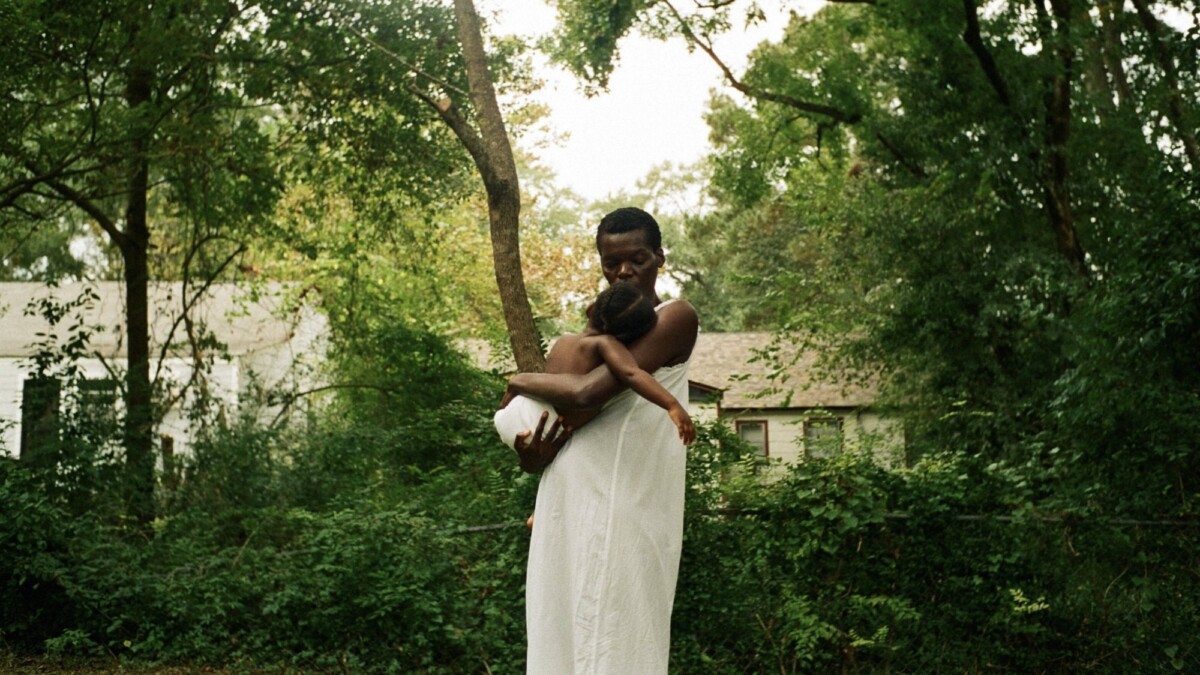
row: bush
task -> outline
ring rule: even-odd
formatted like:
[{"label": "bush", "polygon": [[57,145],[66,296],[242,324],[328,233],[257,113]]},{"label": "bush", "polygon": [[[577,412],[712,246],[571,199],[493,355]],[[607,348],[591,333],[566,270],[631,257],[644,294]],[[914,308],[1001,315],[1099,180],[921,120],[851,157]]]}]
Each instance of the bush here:
[{"label": "bush", "polygon": [[[201,444],[169,511],[148,531],[107,515],[76,514],[38,489],[39,478],[12,462],[0,463],[0,615],[5,643],[19,650],[115,657],[133,662],[374,672],[472,673],[521,671],[524,660],[523,585],[528,535],[520,524],[531,508],[537,479],[519,474],[511,453],[490,435],[487,403],[448,407],[408,427],[412,444],[445,448],[446,464],[431,468],[403,464],[388,452],[403,435],[313,434],[305,440],[243,427],[217,430]],[[859,454],[819,460],[769,474],[726,427],[706,425],[690,453],[685,542],[673,624],[673,670],[690,673],[1015,671],[1172,672],[1200,668],[1200,655],[1191,638],[1200,616],[1196,529],[1134,526],[1082,518],[1047,519],[1031,507],[1034,490],[1020,470],[952,455],[931,455],[909,470],[887,472]]]},{"label": "bush", "polygon": [[813,460],[791,469],[785,478],[737,495],[738,510],[724,515],[690,511],[673,628],[673,663],[682,672],[974,672],[1000,670],[1023,672],[1129,672],[1174,672],[1200,666],[1200,653],[1189,638],[1200,621],[1200,580],[1192,573],[1198,562],[1195,528],[1156,528],[1042,517],[1028,508],[1028,482],[1008,467],[949,456],[930,457],[908,471],[884,472],[864,457],[849,455],[830,460]]}]

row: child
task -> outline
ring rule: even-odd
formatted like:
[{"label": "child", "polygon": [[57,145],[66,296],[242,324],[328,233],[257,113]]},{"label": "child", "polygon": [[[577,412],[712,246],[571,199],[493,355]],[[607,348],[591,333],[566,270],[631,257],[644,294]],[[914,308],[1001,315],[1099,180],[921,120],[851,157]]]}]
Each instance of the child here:
[{"label": "child", "polygon": [[[640,290],[629,284],[615,283],[599,295],[588,311],[589,322],[581,334],[565,334],[556,340],[547,358],[546,373],[586,374],[602,363],[606,364],[621,382],[644,398],[665,409],[678,429],[680,438],[687,445],[695,439],[695,427],[683,405],[648,373],[639,367],[626,346],[652,329],[658,318],[651,299]],[[543,411],[549,411],[552,419],[557,413],[546,402],[523,396],[516,396],[494,415],[495,426],[503,441],[510,447],[514,447],[517,435],[534,429]]]}]

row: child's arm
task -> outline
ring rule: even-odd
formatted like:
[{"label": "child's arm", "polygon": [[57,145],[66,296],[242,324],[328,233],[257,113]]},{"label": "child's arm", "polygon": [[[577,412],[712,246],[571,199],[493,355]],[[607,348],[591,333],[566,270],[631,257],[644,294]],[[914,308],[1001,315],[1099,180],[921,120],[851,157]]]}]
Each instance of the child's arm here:
[{"label": "child's arm", "polygon": [[639,367],[633,356],[623,344],[609,334],[594,337],[597,342],[597,350],[601,358],[618,379],[642,397],[666,410],[677,427],[681,439],[685,444],[689,444],[695,439],[695,428],[685,408],[677,399],[646,371]]}]

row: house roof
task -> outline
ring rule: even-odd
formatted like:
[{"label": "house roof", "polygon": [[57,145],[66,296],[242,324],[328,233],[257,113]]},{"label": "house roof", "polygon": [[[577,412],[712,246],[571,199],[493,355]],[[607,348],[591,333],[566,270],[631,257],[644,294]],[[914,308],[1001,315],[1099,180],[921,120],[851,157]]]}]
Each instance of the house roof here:
[{"label": "house roof", "polygon": [[[91,288],[99,298],[83,309],[70,311],[53,331],[60,345],[69,332],[78,312],[85,327],[97,327],[89,342],[90,349],[106,357],[122,357],[126,355],[124,285],[113,281],[65,284],[54,288],[35,282],[0,282],[0,357],[24,357],[30,355],[44,338],[38,335],[51,333],[49,324],[36,308],[37,302],[50,298],[64,304],[80,297],[85,288]],[[203,326],[235,356],[286,342],[292,337],[296,316],[287,311],[286,285],[271,284],[253,289],[235,284],[212,284],[202,299],[197,302],[191,314],[196,323]],[[151,283],[149,291],[151,349],[156,355],[166,340],[186,349],[186,329],[180,321],[185,304],[182,283]],[[172,347],[171,353],[183,350]]]},{"label": "house roof", "polygon": [[689,380],[723,390],[721,406],[727,409],[768,408],[859,407],[873,403],[877,399],[878,385],[874,378],[863,378],[854,373],[831,373],[819,366],[821,354],[816,350],[804,350],[785,341],[776,342],[772,333],[760,332],[700,333],[689,368]]}]

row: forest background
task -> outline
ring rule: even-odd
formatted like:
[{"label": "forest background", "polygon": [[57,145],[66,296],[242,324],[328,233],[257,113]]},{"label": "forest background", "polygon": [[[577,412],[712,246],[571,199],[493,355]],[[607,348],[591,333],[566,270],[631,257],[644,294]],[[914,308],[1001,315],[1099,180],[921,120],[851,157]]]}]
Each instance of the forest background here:
[{"label": "forest background", "polygon": [[[581,303],[598,287],[590,227],[607,208],[633,202],[663,216],[673,278],[710,330],[761,330],[823,351],[827,372],[868,372],[883,384],[879,407],[905,423],[907,465],[888,471],[855,454],[798,464],[774,482],[757,479],[758,459],[719,423],[705,428],[690,457],[686,540],[673,625],[672,669],[679,672],[1185,672],[1200,668],[1200,577],[1196,476],[1200,475],[1200,239],[1198,7],[1194,1],[833,1],[811,16],[793,16],[782,40],[756,49],[744,73],[725,68],[710,37],[759,13],[753,2],[561,0],[556,32],[534,43],[492,36],[473,51],[470,1],[264,0],[260,2],[5,2],[0,5],[0,224],[6,241],[0,272],[6,280],[122,279],[127,292],[129,355],[117,427],[100,428],[84,417],[65,420],[46,462],[0,461],[0,664],[17,668],[30,653],[71,662],[353,672],[518,672],[523,666],[524,519],[536,488],[489,428],[503,382],[456,352],[453,339],[470,335],[512,347],[522,368],[537,367],[539,341],[577,326]],[[178,481],[162,472],[151,441],[160,400],[150,373],[144,288],[152,281],[261,283],[280,280],[314,292],[332,328],[327,389],[309,415],[280,428],[259,424],[253,404],[231,412],[200,395],[192,415],[199,439]],[[653,171],[636,192],[589,204],[557,187],[535,157],[504,150],[545,113],[520,101],[537,83],[528,64],[533,49],[550,53],[592,87],[603,88],[625,33],[685,37],[745,97],[714,96],[707,117],[715,151],[697,166]],[[67,377],[87,347],[85,329],[38,362],[48,375]],[[213,349],[189,330],[198,373]],[[70,317],[70,307],[41,307],[48,316]],[[290,394],[261,391],[264,407]]]}]

